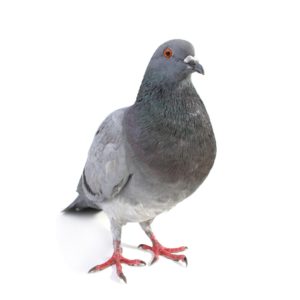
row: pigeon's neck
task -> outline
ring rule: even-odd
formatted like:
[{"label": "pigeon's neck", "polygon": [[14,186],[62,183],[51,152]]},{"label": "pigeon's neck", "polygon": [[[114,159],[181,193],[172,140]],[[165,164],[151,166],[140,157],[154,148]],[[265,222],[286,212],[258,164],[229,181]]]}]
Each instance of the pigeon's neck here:
[{"label": "pigeon's neck", "polygon": [[[154,81],[144,79],[142,83],[134,106],[137,114],[146,124],[148,120],[153,125],[153,121],[159,123],[166,122],[172,124],[178,129],[178,127],[185,127],[190,120],[201,113],[201,111],[205,111],[205,108],[192,83],[190,77],[189,77],[175,84],[161,84]],[[202,120],[198,118],[199,123]],[[196,125],[196,123],[192,122]]]},{"label": "pigeon's neck", "polygon": [[169,83],[161,80],[157,77],[153,78],[150,76],[145,76],[140,87],[136,100],[136,104],[141,102],[146,103],[151,103],[149,102],[155,103],[162,98],[165,102],[170,101],[184,97],[184,95],[188,93],[188,94],[193,93],[197,96],[196,92],[191,81],[190,77],[186,78],[185,79],[175,83]]}]

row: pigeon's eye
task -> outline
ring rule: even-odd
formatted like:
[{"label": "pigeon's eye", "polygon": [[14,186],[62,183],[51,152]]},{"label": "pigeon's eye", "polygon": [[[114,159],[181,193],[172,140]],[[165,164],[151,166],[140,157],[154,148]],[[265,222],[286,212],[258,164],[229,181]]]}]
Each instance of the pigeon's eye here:
[{"label": "pigeon's eye", "polygon": [[169,59],[172,57],[173,53],[173,52],[170,48],[166,48],[163,53],[166,58]]}]

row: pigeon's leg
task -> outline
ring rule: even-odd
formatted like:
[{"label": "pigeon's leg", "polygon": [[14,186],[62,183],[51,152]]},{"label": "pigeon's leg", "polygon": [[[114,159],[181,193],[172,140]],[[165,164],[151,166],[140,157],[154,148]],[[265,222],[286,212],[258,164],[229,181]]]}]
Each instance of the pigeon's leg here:
[{"label": "pigeon's leg", "polygon": [[111,226],[113,237],[113,241],[114,251],[112,257],[105,262],[101,264],[96,266],[89,270],[89,273],[103,270],[108,267],[115,265],[117,274],[121,280],[122,279],[126,284],[127,282],[126,278],[122,270],[122,263],[132,266],[137,266],[146,265],[145,261],[134,259],[136,260],[131,260],[123,257],[122,255],[121,238],[121,226],[113,221],[111,221]]},{"label": "pigeon's leg", "polygon": [[175,253],[183,251],[187,249],[188,248],[184,246],[175,248],[167,248],[161,245],[157,240],[151,229],[151,224],[153,220],[152,220],[140,223],[140,225],[152,242],[152,247],[144,244],[139,245],[139,248],[152,251],[154,255],[152,262],[150,263],[151,265],[158,260],[159,256],[161,255],[169,259],[176,261],[183,261],[187,266],[187,259],[185,255],[183,255],[173,254]]}]

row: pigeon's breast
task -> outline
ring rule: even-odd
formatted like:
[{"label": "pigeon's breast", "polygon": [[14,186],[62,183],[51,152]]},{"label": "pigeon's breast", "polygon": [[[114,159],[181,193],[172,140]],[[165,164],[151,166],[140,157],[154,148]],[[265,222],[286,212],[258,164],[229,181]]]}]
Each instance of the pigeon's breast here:
[{"label": "pigeon's breast", "polygon": [[179,117],[166,114],[164,118],[158,117],[154,115],[151,122],[143,121],[139,120],[135,114],[127,116],[127,123],[125,128],[127,128],[127,140],[137,167],[140,168],[143,173],[148,172],[153,176],[157,177],[162,182],[174,183],[179,182],[185,182],[190,189],[196,189],[206,177],[213,165],[216,154],[216,143],[212,127],[208,116],[204,106],[200,106],[191,113],[183,112]]},{"label": "pigeon's breast", "polygon": [[164,136],[162,138],[162,142],[157,145],[153,151],[144,150],[145,157],[143,157],[146,164],[161,178],[167,182],[175,182],[179,181],[183,182],[192,183],[196,186],[200,185],[204,179],[205,179],[213,165],[215,157],[215,140],[212,132],[202,132],[208,129],[199,128],[199,132],[190,133],[188,136],[182,136],[177,138],[174,136],[168,139]]}]

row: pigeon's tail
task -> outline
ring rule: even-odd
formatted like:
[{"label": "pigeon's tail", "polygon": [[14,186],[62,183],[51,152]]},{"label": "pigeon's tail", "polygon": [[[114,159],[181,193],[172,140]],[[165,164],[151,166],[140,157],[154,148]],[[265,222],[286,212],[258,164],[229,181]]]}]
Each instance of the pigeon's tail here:
[{"label": "pigeon's tail", "polygon": [[79,212],[84,210],[91,209],[97,211],[101,211],[101,208],[100,208],[93,203],[84,198],[79,195],[69,206],[65,208],[62,212]]},{"label": "pigeon's tail", "polygon": [[67,207],[61,212],[77,212],[89,210],[100,211],[103,210],[93,202],[86,198],[82,189],[82,176],[81,176],[77,187],[77,191],[78,195],[76,199]]}]

